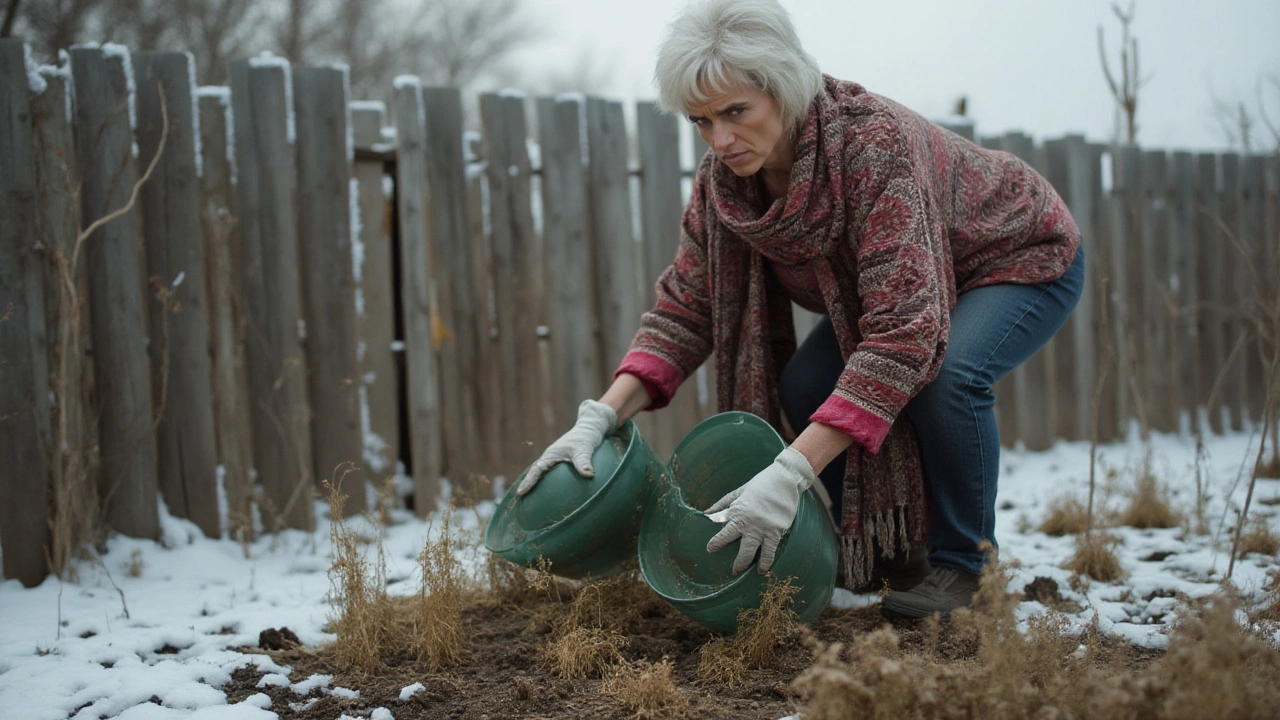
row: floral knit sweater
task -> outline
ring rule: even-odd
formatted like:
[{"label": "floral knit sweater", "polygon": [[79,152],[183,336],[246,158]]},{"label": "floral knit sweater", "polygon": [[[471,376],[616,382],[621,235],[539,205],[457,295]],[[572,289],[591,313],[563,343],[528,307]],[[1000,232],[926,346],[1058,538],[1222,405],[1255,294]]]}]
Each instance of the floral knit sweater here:
[{"label": "floral knit sweater", "polygon": [[822,298],[847,364],[832,395],[810,418],[842,430],[856,441],[847,454],[843,531],[851,580],[866,576],[873,535],[885,547],[922,542],[924,522],[923,477],[914,430],[901,410],[936,375],[946,348],[950,314],[958,293],[993,283],[1036,283],[1060,278],[1076,255],[1080,234],[1066,207],[1047,181],[1014,155],[983,148],[854,83],[827,78],[797,137],[787,196],[767,203],[755,177],[738,178],[709,152],[702,160],[682,222],[680,244],[674,261],[657,281],[657,306],[643,315],[640,329],[618,371],[638,375],[651,396],[653,410],[667,405],[679,385],[714,351],[719,409],[752,411],[782,429],[776,381],[797,346],[788,294],[772,268],[802,269],[786,273],[793,288],[796,277],[810,278],[817,285],[804,294]]}]

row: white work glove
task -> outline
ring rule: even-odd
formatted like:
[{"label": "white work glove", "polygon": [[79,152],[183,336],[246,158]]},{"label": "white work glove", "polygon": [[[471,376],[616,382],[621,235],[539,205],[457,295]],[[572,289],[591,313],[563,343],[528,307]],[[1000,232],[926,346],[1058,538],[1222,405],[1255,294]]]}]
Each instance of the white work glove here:
[{"label": "white work glove", "polygon": [[758,572],[764,575],[772,565],[781,536],[789,529],[794,520],[802,493],[816,481],[817,477],[805,456],[789,446],[779,454],[772,464],[757,474],[747,483],[724,496],[706,511],[709,519],[728,524],[709,541],[706,548],[709,553],[717,552],[739,537],[741,544],[732,568],[734,575],[748,568],[759,548],[760,554]]},{"label": "white work glove", "polygon": [[580,475],[586,478],[594,478],[592,462],[594,451],[618,426],[617,414],[610,406],[587,398],[580,404],[576,423],[571,429],[550,445],[530,467],[517,490],[518,497],[527,494],[550,469],[561,462],[572,462]]}]

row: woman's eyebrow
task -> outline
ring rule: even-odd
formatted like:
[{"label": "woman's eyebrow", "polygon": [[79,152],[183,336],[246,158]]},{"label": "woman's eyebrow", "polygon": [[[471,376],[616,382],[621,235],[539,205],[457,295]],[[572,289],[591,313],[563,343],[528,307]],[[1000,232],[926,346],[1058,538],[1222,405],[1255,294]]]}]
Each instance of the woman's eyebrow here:
[{"label": "woman's eyebrow", "polygon": [[[720,109],[712,111],[711,115],[721,116],[738,109],[745,109],[749,103],[745,101],[736,101]],[[696,115],[689,115],[688,120],[693,121],[706,118],[704,116]]]}]

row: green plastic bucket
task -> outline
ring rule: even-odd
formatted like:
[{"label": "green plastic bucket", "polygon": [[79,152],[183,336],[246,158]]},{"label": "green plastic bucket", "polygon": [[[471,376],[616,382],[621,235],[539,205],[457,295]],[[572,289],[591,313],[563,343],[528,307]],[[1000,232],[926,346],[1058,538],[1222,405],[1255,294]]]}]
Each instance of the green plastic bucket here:
[{"label": "green plastic bucket", "polygon": [[525,497],[518,497],[515,491],[526,473],[521,473],[496,508],[486,528],[484,543],[491,552],[522,566],[536,566],[540,558],[550,562],[549,572],[569,578],[605,577],[623,569],[636,554],[639,525],[655,480],[663,470],[652,450],[630,421],[599,446],[593,456],[594,479],[583,479],[569,462],[554,466]]},{"label": "green plastic bucket", "polygon": [[[736,541],[714,554],[706,553],[706,543],[724,526],[708,519],[702,511],[769,465],[786,445],[767,422],[749,413],[731,412],[712,416],[695,427],[678,446],[669,465],[670,472],[660,476],[642,519],[638,549],[641,573],[649,586],[675,608],[716,632],[728,634],[737,631],[739,609],[758,606],[768,578],[758,573],[755,563],[738,576],[730,571],[740,543]],[[811,622],[828,606],[834,589],[838,552],[835,529],[825,507],[812,490],[804,492],[793,525],[780,541],[771,572],[779,578],[789,578],[797,588],[793,608],[801,622]]]}]

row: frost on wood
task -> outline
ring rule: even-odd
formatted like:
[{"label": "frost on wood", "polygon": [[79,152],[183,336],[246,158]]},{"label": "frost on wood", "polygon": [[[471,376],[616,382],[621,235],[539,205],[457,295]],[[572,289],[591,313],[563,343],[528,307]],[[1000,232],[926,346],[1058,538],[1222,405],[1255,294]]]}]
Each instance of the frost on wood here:
[{"label": "frost on wood", "polygon": [[224,112],[224,121],[226,148],[226,160],[228,164],[230,180],[233,185],[238,184],[238,176],[235,155],[235,134],[231,92],[230,88],[225,86],[201,86],[196,91],[197,98],[212,97],[217,98]]},{"label": "frost on wood", "polygon": [[287,59],[273,54],[268,51],[264,51],[260,55],[250,59],[250,68],[279,68],[283,74],[285,97],[285,103],[287,114],[287,134],[288,142],[292,145],[296,143],[296,121],[293,98],[291,66]]},{"label": "frost on wood", "polygon": [[24,58],[24,64],[30,91],[35,94],[43,94],[47,88],[47,82],[40,72],[40,67],[33,59],[31,45],[23,44]]},{"label": "frost on wood", "polygon": [[[72,83],[70,57],[66,50],[58,50],[58,65],[41,64],[34,70],[39,77],[39,82],[44,84],[40,91],[36,91],[36,84],[32,82],[32,90],[37,92],[42,93],[46,90],[48,82],[54,78],[60,78],[62,82],[64,116],[67,123],[72,123]],[[31,67],[28,47],[28,74],[30,80]]]},{"label": "frost on wood", "polygon": [[[127,88],[130,129],[136,131],[137,126],[136,109],[136,86],[130,51],[125,45],[112,43],[107,43],[100,46],[105,59],[118,59],[121,65]],[[136,142],[134,148],[134,156],[138,156]]]},{"label": "frost on wood", "polygon": [[413,89],[421,89],[422,85],[421,80],[417,75],[398,75],[393,80],[393,86],[396,90]]},{"label": "frost on wood", "polygon": [[362,237],[362,219],[360,213],[360,187],[358,179],[352,178],[349,181],[349,193],[350,239],[353,279],[355,285],[354,294],[354,300],[357,318],[363,318],[365,314],[364,294],[362,285],[363,279],[363,267],[365,259],[365,248]]},{"label": "frost on wood", "polygon": [[203,178],[203,153],[200,126],[200,116],[196,91],[198,87],[196,72],[196,61],[192,52],[184,52],[187,63],[189,88],[191,95],[191,108],[192,126],[191,131],[194,143],[195,158],[197,177]]},{"label": "frost on wood", "polygon": [[348,163],[353,162],[355,146],[352,113],[352,103],[346,101],[351,97],[350,82],[350,70],[348,65],[344,63],[334,63],[330,67],[342,73],[343,96],[345,107],[345,131],[346,155]]},{"label": "frost on wood", "polygon": [[367,385],[363,382],[358,389],[360,419],[363,437],[363,459],[372,473],[380,473],[386,469],[387,462],[384,453],[389,446],[385,440],[371,429],[371,413],[368,398]]}]

